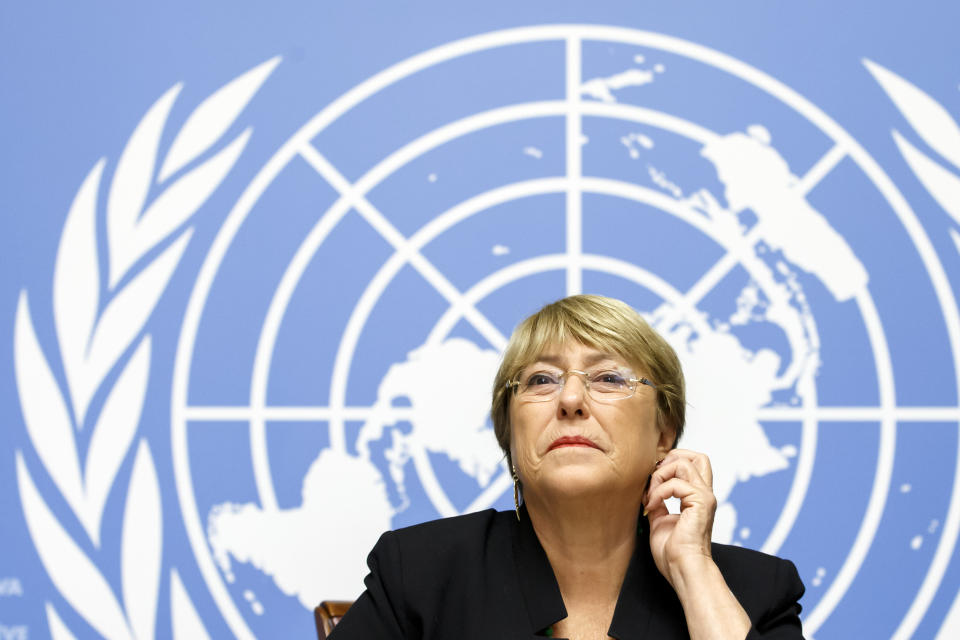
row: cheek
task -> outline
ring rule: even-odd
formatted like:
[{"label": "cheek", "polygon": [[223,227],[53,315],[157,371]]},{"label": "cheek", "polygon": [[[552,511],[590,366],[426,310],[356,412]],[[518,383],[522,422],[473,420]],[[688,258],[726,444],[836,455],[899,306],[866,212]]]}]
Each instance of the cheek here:
[{"label": "cheek", "polygon": [[629,426],[621,434],[628,447],[631,451],[631,455],[644,459],[648,457],[656,457],[657,448],[660,435],[660,431],[657,425],[657,414],[654,407],[641,407],[624,423]]},{"label": "cheek", "polygon": [[511,458],[516,462],[522,448],[522,434],[523,428],[522,421],[518,418],[516,409],[511,407],[509,414],[510,430],[510,444]]},{"label": "cheek", "polygon": [[510,411],[511,437],[510,447],[513,458],[529,456],[535,448],[536,441],[540,430],[538,424],[536,412],[530,411],[530,407],[525,407],[521,409],[514,408]]}]

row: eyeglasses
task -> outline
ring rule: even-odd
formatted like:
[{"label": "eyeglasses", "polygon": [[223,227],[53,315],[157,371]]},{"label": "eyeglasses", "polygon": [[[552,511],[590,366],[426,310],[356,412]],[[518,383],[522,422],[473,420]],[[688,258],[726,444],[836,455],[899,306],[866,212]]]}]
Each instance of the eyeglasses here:
[{"label": "eyeglasses", "polygon": [[537,369],[529,372],[521,372],[519,379],[506,382],[506,388],[515,390],[516,395],[521,399],[528,402],[542,402],[549,401],[557,397],[571,374],[581,377],[588,395],[594,400],[604,402],[626,399],[634,395],[638,385],[643,384],[655,389],[656,385],[645,377],[636,378],[630,370],[604,369],[588,372],[577,370],[562,371]]}]

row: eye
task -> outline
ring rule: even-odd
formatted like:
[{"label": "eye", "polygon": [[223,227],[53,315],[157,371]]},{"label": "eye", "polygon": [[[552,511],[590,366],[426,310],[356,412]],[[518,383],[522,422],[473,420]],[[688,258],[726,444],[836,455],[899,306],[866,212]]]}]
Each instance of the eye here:
[{"label": "eye", "polygon": [[593,373],[590,377],[591,384],[596,385],[601,385],[608,388],[615,387],[626,386],[627,382],[627,377],[621,372],[613,370],[604,370]]},{"label": "eye", "polygon": [[535,372],[529,375],[526,379],[525,385],[528,386],[551,385],[559,384],[559,376],[549,373],[540,371],[542,372]]}]

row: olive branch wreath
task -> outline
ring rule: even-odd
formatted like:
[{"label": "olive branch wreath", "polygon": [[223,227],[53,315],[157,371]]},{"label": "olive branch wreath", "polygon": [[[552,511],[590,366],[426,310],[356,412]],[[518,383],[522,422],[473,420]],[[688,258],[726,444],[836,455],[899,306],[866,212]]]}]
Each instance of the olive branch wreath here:
[{"label": "olive branch wreath", "polygon": [[[175,84],[150,107],[131,135],[117,163],[106,201],[106,278],[101,278],[97,206],[106,158],[96,162],[76,194],[63,227],[53,274],[53,317],[57,351],[66,385],[59,384],[35,332],[26,289],[20,292],[14,327],[14,370],[26,432],[42,468],[74,516],[86,539],[78,543],[56,516],[38,488],[22,450],[15,452],[18,489],[27,527],[46,572],[67,603],[100,635],[109,639],[154,639],[161,578],[163,516],[159,484],[148,440],[137,436],[150,370],[152,337],[142,331],[181,259],[194,229],[184,224],[207,201],[238,160],[253,131],[249,127],[211,155],[206,153],[217,144],[280,61],[277,56],[233,79],[197,106],[179,129],[156,174],[162,132],[183,83]],[[119,555],[121,600],[97,565],[115,557],[115,549],[101,548],[104,509],[111,494],[120,495],[119,470],[135,448],[122,515]],[[171,632],[174,638],[209,638],[177,571],[170,569]],[[56,640],[75,638],[50,601],[44,603],[51,635]],[[89,443],[82,464],[76,434],[90,424]],[[160,191],[148,202],[153,185]],[[93,397],[104,397],[98,407]]]},{"label": "olive branch wreath", "polygon": [[[922,141],[948,163],[947,167],[919,149],[894,128],[891,133],[895,143],[905,161],[930,195],[951,217],[956,224],[960,226],[960,166],[960,127],[946,109],[926,93],[900,76],[872,61],[864,58],[863,63]],[[956,248],[960,253],[960,234],[957,227],[950,227],[949,232]]]}]

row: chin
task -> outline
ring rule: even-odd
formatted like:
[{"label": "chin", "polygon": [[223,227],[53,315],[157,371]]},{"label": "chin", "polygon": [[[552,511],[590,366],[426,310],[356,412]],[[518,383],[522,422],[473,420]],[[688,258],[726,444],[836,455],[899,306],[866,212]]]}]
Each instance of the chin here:
[{"label": "chin", "polygon": [[573,461],[553,466],[541,479],[542,483],[550,492],[568,495],[572,497],[609,491],[616,488],[617,478],[607,469],[593,461]]}]

